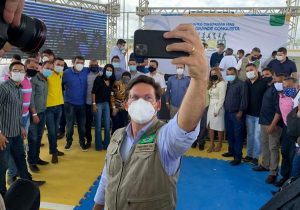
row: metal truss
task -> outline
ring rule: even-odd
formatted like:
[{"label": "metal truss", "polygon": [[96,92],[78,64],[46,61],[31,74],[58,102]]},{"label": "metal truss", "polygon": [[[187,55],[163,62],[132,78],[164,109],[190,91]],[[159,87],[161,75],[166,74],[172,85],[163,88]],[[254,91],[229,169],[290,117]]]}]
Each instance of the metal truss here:
[{"label": "metal truss", "polygon": [[64,6],[68,6],[68,7],[84,9],[89,10],[95,11],[100,12],[98,11],[105,13],[107,10],[107,4],[100,4],[100,3],[83,0],[35,0],[33,1],[38,2],[50,4]]},{"label": "metal truss", "polygon": [[[295,15],[294,16],[292,10],[290,13],[291,15],[289,28],[288,41],[288,48],[290,49],[294,49],[297,47],[295,46],[296,40],[297,30],[298,24],[299,14]],[[299,0],[287,0],[287,8],[293,8],[299,6]]]},{"label": "metal truss", "polygon": [[140,16],[139,17],[139,28],[142,28],[144,20],[144,18],[147,14],[148,16],[148,9],[149,1],[147,0],[139,0],[139,7],[136,8],[136,15]]},{"label": "metal truss", "polygon": [[109,15],[108,18],[108,22],[107,41],[107,59],[109,59],[110,53],[113,46],[116,45],[117,37],[118,23],[118,19],[120,16],[120,4],[119,0],[108,0],[108,4],[107,13]]}]

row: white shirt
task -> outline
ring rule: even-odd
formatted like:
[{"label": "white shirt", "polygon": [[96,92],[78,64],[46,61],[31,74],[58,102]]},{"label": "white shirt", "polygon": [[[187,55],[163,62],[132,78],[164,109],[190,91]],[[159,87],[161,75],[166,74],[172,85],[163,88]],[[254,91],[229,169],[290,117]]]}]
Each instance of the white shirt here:
[{"label": "white shirt", "polygon": [[299,91],[293,100],[293,108],[296,108],[298,106],[300,98],[300,91]]},{"label": "white shirt", "polygon": [[125,56],[120,49],[116,46],[114,46],[111,51],[110,60],[111,62],[111,60],[114,56],[118,56],[120,59],[120,68],[122,69],[126,69],[126,65]]},{"label": "white shirt", "polygon": [[237,61],[235,56],[231,55],[227,55],[223,57],[220,63],[219,68],[223,69],[222,70],[222,73],[221,71],[223,78],[225,78],[226,74],[226,70],[231,67],[236,67],[237,65]]},{"label": "white shirt", "polygon": [[0,65],[0,84],[4,82],[5,81],[4,77],[5,79],[5,76],[9,74],[9,65]]},{"label": "white shirt", "polygon": [[156,72],[155,75],[151,75],[151,73],[147,73],[146,75],[153,78],[155,81],[155,82],[160,84],[161,88],[166,88],[167,86],[166,87],[166,82],[164,78],[164,75],[160,73]]}]

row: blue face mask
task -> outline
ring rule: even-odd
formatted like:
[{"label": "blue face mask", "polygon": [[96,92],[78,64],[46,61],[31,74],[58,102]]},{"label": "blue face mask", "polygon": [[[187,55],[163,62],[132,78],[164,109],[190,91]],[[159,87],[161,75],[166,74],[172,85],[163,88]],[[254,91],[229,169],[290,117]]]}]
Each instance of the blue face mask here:
[{"label": "blue face mask", "polygon": [[99,67],[90,67],[90,71],[94,73],[100,72],[98,71],[100,70]]},{"label": "blue face mask", "polygon": [[106,71],[106,77],[108,78],[112,76],[112,72],[110,71]]},{"label": "blue face mask", "polygon": [[290,97],[294,97],[297,93],[297,89],[293,87],[291,88],[286,88],[282,91],[285,91],[283,92],[285,96]]},{"label": "blue face mask", "polygon": [[137,71],[136,66],[134,65],[129,65],[130,72],[131,71]]},{"label": "blue face mask", "polygon": [[231,82],[235,80],[236,79],[236,75],[226,75],[225,78],[226,81]]},{"label": "blue face mask", "polygon": [[53,72],[51,70],[47,69],[43,69],[42,73],[44,77],[48,78],[49,77],[51,76]]},{"label": "blue face mask", "polygon": [[114,62],[111,64],[115,67],[113,68],[119,68],[120,67],[120,63],[116,62]]}]

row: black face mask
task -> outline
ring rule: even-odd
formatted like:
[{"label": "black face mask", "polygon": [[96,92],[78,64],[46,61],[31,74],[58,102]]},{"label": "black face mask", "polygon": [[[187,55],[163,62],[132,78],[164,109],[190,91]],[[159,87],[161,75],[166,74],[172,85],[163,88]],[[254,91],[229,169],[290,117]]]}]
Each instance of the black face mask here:
[{"label": "black face mask", "polygon": [[157,68],[155,68],[151,66],[149,68],[149,72],[151,72],[151,73],[157,70],[155,69]]},{"label": "black face mask", "polygon": [[94,72],[95,73],[99,72],[100,68],[99,70],[99,67],[90,67],[90,71]]},{"label": "black face mask", "polygon": [[271,77],[264,77],[263,80],[267,83],[268,83],[272,82],[273,78]]},{"label": "black face mask", "polygon": [[37,73],[38,72],[34,69],[27,69],[26,72],[28,77],[34,77]]},{"label": "black face mask", "polygon": [[219,75],[211,75],[210,78],[211,81],[217,81],[219,79],[218,76]]}]

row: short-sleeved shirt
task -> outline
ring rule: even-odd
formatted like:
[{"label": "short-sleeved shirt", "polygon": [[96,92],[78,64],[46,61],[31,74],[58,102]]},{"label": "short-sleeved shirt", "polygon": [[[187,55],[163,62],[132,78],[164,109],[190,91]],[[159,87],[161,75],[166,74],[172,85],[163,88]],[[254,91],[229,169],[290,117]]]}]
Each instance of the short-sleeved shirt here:
[{"label": "short-sleeved shirt", "polygon": [[[278,92],[273,83],[273,85],[268,88],[265,93],[263,97],[262,105],[259,118],[259,124],[268,126],[271,124],[276,113],[281,115],[280,109],[279,106],[279,96]],[[282,127],[283,123],[281,119],[277,124],[278,126]]]},{"label": "short-sleeved shirt", "polygon": [[282,63],[276,59],[272,61],[268,64],[268,67],[272,69],[275,73],[282,73],[286,75],[286,76],[290,76],[292,73],[297,72],[297,68],[295,62],[291,60],[287,57],[285,61]]}]

